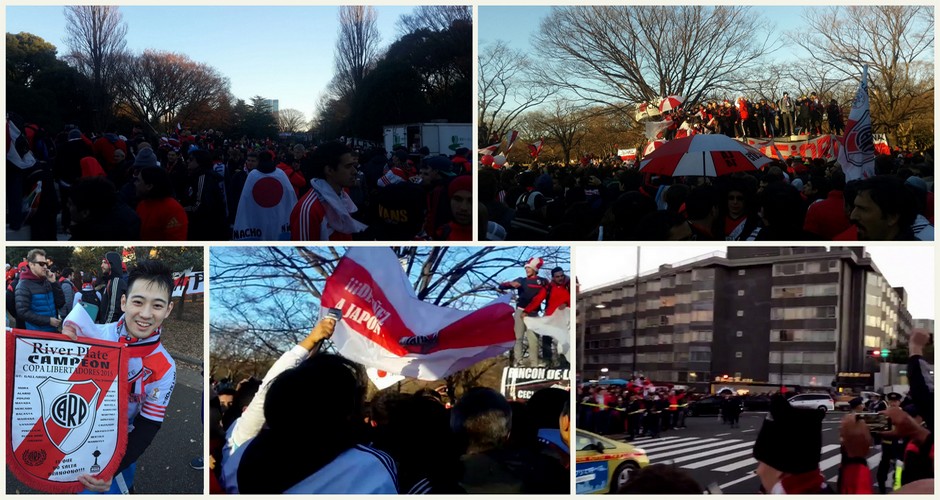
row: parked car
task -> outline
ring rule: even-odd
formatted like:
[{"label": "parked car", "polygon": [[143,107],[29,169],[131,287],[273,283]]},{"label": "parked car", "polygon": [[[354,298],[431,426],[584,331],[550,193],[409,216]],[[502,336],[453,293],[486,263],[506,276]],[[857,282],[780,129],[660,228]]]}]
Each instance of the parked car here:
[{"label": "parked car", "polygon": [[622,485],[626,483],[634,472],[649,465],[649,459],[644,450],[627,443],[615,441],[583,430],[576,430],[576,494],[597,493],[616,493]]},{"label": "parked car", "polygon": [[752,396],[746,396],[743,401],[743,406],[746,411],[758,411],[765,412],[770,410],[770,406],[771,398],[768,396],[759,396],[756,395]]},{"label": "parked car", "polygon": [[[688,416],[718,415],[721,409],[721,405],[725,398],[718,396],[708,396],[701,399],[690,403],[688,407]],[[745,408],[743,403],[739,398],[738,401],[743,412]]]},{"label": "parked car", "polygon": [[792,397],[788,400],[791,406],[799,408],[812,408],[821,409],[825,411],[833,411],[835,407],[834,401],[831,395],[822,393],[817,393],[811,394],[800,394]]}]

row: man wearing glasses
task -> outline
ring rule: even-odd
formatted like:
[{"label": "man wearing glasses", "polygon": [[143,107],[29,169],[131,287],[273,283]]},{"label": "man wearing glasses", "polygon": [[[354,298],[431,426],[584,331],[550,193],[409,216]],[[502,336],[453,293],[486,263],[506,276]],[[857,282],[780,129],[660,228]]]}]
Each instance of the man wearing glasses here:
[{"label": "man wearing glasses", "polygon": [[25,322],[25,327],[30,330],[50,332],[57,332],[62,322],[57,316],[57,312],[65,303],[64,295],[60,284],[56,282],[55,274],[50,270],[44,249],[31,249],[27,255],[27,268],[20,273],[20,279],[15,290],[15,302],[17,315],[19,319]]}]

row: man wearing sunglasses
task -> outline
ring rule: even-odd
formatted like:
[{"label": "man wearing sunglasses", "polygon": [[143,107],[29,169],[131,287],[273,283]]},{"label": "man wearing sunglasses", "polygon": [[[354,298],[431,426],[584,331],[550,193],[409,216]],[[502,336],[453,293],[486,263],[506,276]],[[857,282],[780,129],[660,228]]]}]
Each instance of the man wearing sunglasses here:
[{"label": "man wearing sunglasses", "polygon": [[58,317],[57,312],[65,303],[64,295],[60,285],[56,280],[55,274],[51,271],[43,249],[31,249],[27,255],[27,266],[20,274],[20,279],[15,290],[15,302],[17,315],[19,319],[25,322],[25,327],[30,330],[50,332],[57,332],[62,322]]}]

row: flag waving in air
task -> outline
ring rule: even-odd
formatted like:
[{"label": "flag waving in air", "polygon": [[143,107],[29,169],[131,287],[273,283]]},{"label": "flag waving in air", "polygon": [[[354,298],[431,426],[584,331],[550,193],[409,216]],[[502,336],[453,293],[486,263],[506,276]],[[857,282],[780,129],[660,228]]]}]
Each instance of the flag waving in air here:
[{"label": "flag waving in air", "polygon": [[543,139],[540,139],[534,143],[529,145],[529,153],[532,158],[535,159],[538,157],[542,149],[544,141]]},{"label": "flag waving in air", "polygon": [[363,365],[389,374],[428,380],[436,380],[467,368],[480,361],[497,356],[512,348],[515,343],[513,309],[509,302],[510,295],[505,295],[474,311],[437,306],[418,299],[394,252],[388,248],[350,248],[327,281],[321,299],[321,314],[333,307],[343,312],[331,339],[340,354]]},{"label": "flag waving in air", "polygon": [[518,131],[512,130],[507,133],[507,145],[506,154],[510,151],[517,139],[519,134]]},{"label": "flag waving in air", "polygon": [[872,132],[867,78],[868,74],[868,66],[864,65],[862,78],[847,121],[845,134],[841,141],[838,158],[846,178],[847,182],[854,180],[867,178],[875,175],[874,166],[874,154],[875,150]]},{"label": "flag waving in air", "polygon": [[498,149],[502,142],[499,142],[486,147],[479,150],[478,153],[485,156],[489,155],[490,156],[496,154]]}]

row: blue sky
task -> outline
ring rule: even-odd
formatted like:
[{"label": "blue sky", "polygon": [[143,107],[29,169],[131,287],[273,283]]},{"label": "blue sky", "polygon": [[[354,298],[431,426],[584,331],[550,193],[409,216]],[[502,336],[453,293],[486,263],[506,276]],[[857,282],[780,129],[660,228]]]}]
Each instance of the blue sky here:
[{"label": "blue sky", "polygon": [[[537,58],[539,50],[531,44],[531,36],[539,29],[540,21],[551,13],[552,7],[548,6],[479,6],[479,23],[480,28],[479,39],[481,49],[492,41],[501,40],[508,42],[514,48],[522,50]],[[786,7],[752,6],[752,12],[763,17],[765,22],[760,25],[764,28],[773,27],[775,33],[781,34],[801,26],[803,9],[824,8],[810,6]],[[779,52],[792,53],[793,47],[786,47]]]},{"label": "blue sky", "polygon": [[[247,100],[256,95],[279,100],[281,109],[292,108],[300,110],[310,119],[320,95],[332,76],[334,46],[338,31],[338,7],[307,6],[303,7],[255,6],[193,7],[175,5],[160,7],[121,6],[121,11],[127,26],[127,47],[138,54],[148,48],[182,53],[194,60],[211,65],[231,80],[231,92],[238,98]],[[65,18],[62,6],[6,6],[6,29],[7,33],[30,32],[55,45],[60,56],[65,52]],[[381,38],[380,46],[384,49],[397,39],[396,23],[400,16],[412,12],[412,7],[398,6],[377,6],[377,23]]]}]

